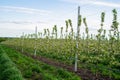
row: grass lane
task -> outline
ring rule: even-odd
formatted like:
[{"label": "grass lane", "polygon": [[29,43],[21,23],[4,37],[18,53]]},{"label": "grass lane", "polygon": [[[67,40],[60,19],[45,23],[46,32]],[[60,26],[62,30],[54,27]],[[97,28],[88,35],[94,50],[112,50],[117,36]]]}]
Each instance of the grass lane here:
[{"label": "grass lane", "polygon": [[75,75],[74,73],[68,72],[68,71],[61,68],[56,68],[58,67],[51,66],[42,62],[38,61],[35,60],[20,53],[12,49],[2,45],[2,47],[6,52],[7,54],[16,65],[17,67],[21,72],[23,76],[26,80],[82,80],[78,77],[80,76]]}]

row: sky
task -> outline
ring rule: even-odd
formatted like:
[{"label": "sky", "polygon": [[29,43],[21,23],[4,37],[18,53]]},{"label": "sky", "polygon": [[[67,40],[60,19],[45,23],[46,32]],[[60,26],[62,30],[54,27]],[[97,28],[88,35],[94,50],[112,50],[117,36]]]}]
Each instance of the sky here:
[{"label": "sky", "polygon": [[[115,9],[117,10],[118,14],[118,22],[120,22],[120,1],[118,0],[0,0],[0,37],[17,37],[21,36],[23,32],[26,34],[30,34],[35,32],[35,28],[37,25],[38,31],[39,32],[43,32],[43,30],[48,28],[51,30],[54,25],[57,25],[58,30],[60,33],[60,29],[62,26],[65,32],[65,20],[71,19],[74,29],[75,33],[77,30],[76,31],[77,24],[77,9],[79,5],[80,7],[80,13],[82,16],[82,18],[86,17],[89,30],[90,33],[97,34],[97,29],[101,28],[100,27],[101,12],[105,12],[105,18],[104,29],[105,29],[109,30],[112,23],[113,13],[112,15],[112,10]],[[81,30],[81,34],[85,31],[84,29],[85,27],[82,23]]]}]

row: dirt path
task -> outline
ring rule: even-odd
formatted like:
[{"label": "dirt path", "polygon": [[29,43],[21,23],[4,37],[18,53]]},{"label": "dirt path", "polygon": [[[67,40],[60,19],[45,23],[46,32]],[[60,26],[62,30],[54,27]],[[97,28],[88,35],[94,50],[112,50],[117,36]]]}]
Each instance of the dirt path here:
[{"label": "dirt path", "polygon": [[82,78],[82,80],[113,80],[115,79],[110,79],[112,78],[106,76],[102,76],[99,74],[93,74],[90,70],[78,68],[78,71],[76,72],[74,72],[74,66],[67,65],[63,63],[59,62],[56,61],[45,57],[37,56],[36,57],[33,55],[29,55],[31,54],[24,53],[25,55],[33,58],[34,59],[39,60],[47,64],[57,67],[63,68],[71,72],[73,72]]}]

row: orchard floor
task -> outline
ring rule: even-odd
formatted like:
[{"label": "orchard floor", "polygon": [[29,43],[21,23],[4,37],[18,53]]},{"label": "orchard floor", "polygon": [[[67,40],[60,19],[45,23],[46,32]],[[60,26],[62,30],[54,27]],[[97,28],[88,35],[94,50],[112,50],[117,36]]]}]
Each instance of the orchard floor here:
[{"label": "orchard floor", "polygon": [[74,72],[74,65],[67,65],[63,63],[56,61],[55,60],[40,56],[37,56],[31,55],[28,53],[22,53],[25,55],[33,58],[34,59],[38,60],[50,65],[57,67],[63,68],[71,72],[73,72],[82,78],[82,80],[115,80],[107,76],[103,76],[99,73],[93,74],[90,70],[78,68],[77,72]]}]

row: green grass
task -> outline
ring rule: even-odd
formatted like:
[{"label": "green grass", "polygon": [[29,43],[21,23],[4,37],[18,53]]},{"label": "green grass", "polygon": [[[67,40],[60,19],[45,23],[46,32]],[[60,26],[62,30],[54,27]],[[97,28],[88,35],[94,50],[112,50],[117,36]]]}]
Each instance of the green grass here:
[{"label": "green grass", "polygon": [[7,55],[1,47],[0,45],[0,80],[23,80],[22,76],[20,72],[15,65]]},{"label": "green grass", "polygon": [[2,46],[2,47],[6,52],[11,59],[16,65],[17,67],[21,72],[23,76],[26,80],[40,80],[38,79],[45,80],[81,80],[80,77],[79,77],[73,73],[69,72],[68,71],[64,69],[51,66],[46,64],[39,61],[37,61],[20,53],[15,51],[15,50],[12,49],[5,46]]}]

